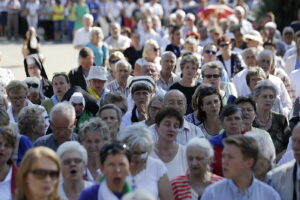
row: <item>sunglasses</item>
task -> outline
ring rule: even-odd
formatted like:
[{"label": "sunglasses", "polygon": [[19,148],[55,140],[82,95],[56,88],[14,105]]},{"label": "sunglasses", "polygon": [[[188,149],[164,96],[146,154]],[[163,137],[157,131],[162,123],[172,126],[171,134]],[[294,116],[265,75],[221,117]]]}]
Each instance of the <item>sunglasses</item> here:
[{"label": "sunglasses", "polygon": [[69,158],[71,159],[66,159],[61,162],[65,165],[70,165],[72,163],[78,164],[82,163],[83,160],[79,158]]},{"label": "sunglasses", "polygon": [[52,170],[38,169],[34,169],[36,170],[32,170],[29,172],[35,176],[33,177],[36,177],[38,179],[44,179],[48,176],[52,179],[57,179],[59,176],[59,171],[57,170]]},{"label": "sunglasses", "polygon": [[209,79],[213,77],[214,78],[218,78],[221,76],[218,74],[207,74],[203,76],[208,79]]},{"label": "sunglasses", "polygon": [[120,59],[116,59],[109,61],[111,64],[113,64],[117,63]]},{"label": "sunglasses", "polygon": [[114,143],[107,144],[103,146],[100,152],[100,154],[104,154],[111,153],[116,149],[124,151],[124,150],[129,151],[129,147],[126,144],[118,142],[112,142]]},{"label": "sunglasses", "polygon": [[218,45],[221,47],[224,47],[229,46],[229,43],[223,43]]},{"label": "sunglasses", "polygon": [[38,88],[39,85],[36,83],[27,83],[28,88],[32,87],[33,88]]},{"label": "sunglasses", "polygon": [[216,55],[217,51],[215,51],[207,49],[208,50],[203,51],[207,54]]}]

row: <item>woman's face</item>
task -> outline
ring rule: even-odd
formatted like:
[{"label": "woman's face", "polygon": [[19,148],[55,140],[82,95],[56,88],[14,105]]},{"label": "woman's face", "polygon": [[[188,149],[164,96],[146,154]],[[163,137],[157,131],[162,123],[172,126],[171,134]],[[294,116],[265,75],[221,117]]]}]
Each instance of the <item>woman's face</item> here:
[{"label": "woman's face", "polygon": [[197,66],[193,63],[191,62],[189,62],[185,64],[182,70],[182,78],[188,80],[194,79],[195,78],[198,67],[199,66]]},{"label": "woman's face", "polygon": [[26,106],[26,101],[27,97],[26,92],[25,90],[21,90],[17,92],[9,91],[8,94],[8,98],[11,103],[13,110],[17,110],[17,111],[22,109],[22,108]]},{"label": "woman's face", "polygon": [[34,63],[29,65],[28,64],[28,68],[27,66],[28,72],[30,77],[35,77],[40,78],[41,76],[41,71],[39,67],[38,67],[36,63]]},{"label": "woman's face", "polygon": [[11,157],[13,153],[13,148],[7,141],[3,136],[3,135],[0,134],[0,165],[4,166]]},{"label": "woman's face", "polygon": [[141,147],[137,146],[130,150],[132,151],[131,165],[137,166],[141,166],[141,165],[145,164],[145,161],[146,163],[148,157],[148,153],[147,151],[142,149]]},{"label": "woman's face", "polygon": [[106,142],[102,140],[101,136],[100,135],[98,132],[88,132],[85,137],[83,141],[82,140],[82,144],[85,148],[87,150],[88,156],[93,158],[98,157],[98,155],[101,149]]},{"label": "woman's face", "polygon": [[208,115],[219,115],[221,104],[219,97],[217,94],[211,94],[213,95],[206,96],[203,98],[202,102],[201,110],[205,112],[207,116]]},{"label": "woman's face", "polygon": [[64,153],[61,157],[62,167],[62,172],[64,179],[68,180],[69,181],[78,181],[83,179],[84,172],[85,168],[83,160],[81,155],[78,151],[72,150],[73,151],[68,151]]},{"label": "woman's face", "polygon": [[46,131],[46,126],[44,117],[42,116],[41,116],[39,121],[36,127],[34,127],[35,131],[36,134],[40,136],[41,136],[45,135],[47,130]]},{"label": "woman's face", "polygon": [[53,191],[57,185],[59,174],[58,167],[54,161],[46,157],[40,157],[32,167],[27,173],[25,179],[26,186],[28,190],[30,197],[34,196],[38,199],[47,199],[47,198]]},{"label": "woman's face", "polygon": [[66,80],[64,76],[58,76],[54,78],[53,78],[52,82],[53,84],[53,88],[54,94],[60,97],[63,97],[65,93],[66,93],[70,86],[69,85]]},{"label": "woman's face", "polygon": [[93,45],[98,45],[101,40],[102,42],[102,37],[100,33],[97,33],[93,34],[93,35],[91,39],[91,43],[95,44]]},{"label": "woman's face", "polygon": [[150,95],[149,91],[145,90],[141,90],[134,92],[133,97],[133,101],[134,99],[135,105],[139,108],[140,108],[144,110],[146,110],[147,107],[151,97],[151,93]]},{"label": "woman's face", "polygon": [[161,101],[155,100],[151,102],[151,105],[149,105],[149,110],[148,108],[149,113],[148,114],[150,119],[154,121],[156,116],[159,111],[163,106],[163,103]]},{"label": "woman's face", "polygon": [[243,125],[242,114],[243,113],[237,112],[233,114],[228,116],[224,117],[223,123],[223,127],[227,134],[228,135],[234,135],[241,134],[242,129]]},{"label": "woman's face", "polygon": [[176,44],[180,44],[180,39],[181,41],[182,34],[180,30],[176,31],[174,34],[173,32],[172,38],[174,43]]},{"label": "woman's face", "polygon": [[160,55],[160,50],[159,46],[155,45],[152,45],[152,47],[150,47],[149,53],[149,57],[154,60],[154,59]]},{"label": "woman's face", "polygon": [[270,57],[266,56],[262,56],[258,61],[258,62],[257,64],[268,74],[270,71],[272,67],[272,62]]},{"label": "woman's face", "polygon": [[237,105],[242,109],[243,113],[243,120],[245,124],[251,124],[251,126],[254,120],[256,115],[255,111],[253,107],[249,102],[244,102],[246,103],[241,103]]},{"label": "woman's face", "polygon": [[202,174],[207,171],[210,163],[210,159],[208,157],[206,150],[198,146],[191,146],[189,147],[188,147],[186,152],[187,162],[190,174],[191,174],[191,176],[198,174]]},{"label": "woman's face", "polygon": [[264,80],[264,78],[260,76],[254,75],[252,76],[250,76],[249,83],[249,89],[253,92],[255,88],[255,87],[259,81]]},{"label": "woman's face", "polygon": [[178,119],[172,116],[166,116],[160,123],[159,125],[156,125],[157,132],[159,133],[159,139],[169,142],[171,142],[170,143],[175,141],[178,133],[180,129],[180,123]]},{"label": "woman's face", "polygon": [[221,80],[220,73],[218,69],[214,68],[207,68],[204,72],[203,82],[211,85],[217,88],[219,88]]},{"label": "woman's face", "polygon": [[118,116],[116,111],[113,109],[107,109],[103,110],[100,114],[100,118],[107,123],[108,126],[112,133],[113,132],[115,135],[118,131],[120,126],[120,121],[118,120]]},{"label": "woman's face", "polygon": [[276,98],[276,97],[274,93],[271,89],[264,89],[266,90],[262,90],[260,95],[255,99],[258,107],[262,109],[266,109],[271,110],[273,105]]},{"label": "woman's face", "polygon": [[249,67],[254,66],[256,66],[256,58],[255,54],[251,53],[253,52],[248,52],[245,56],[245,60],[244,60],[246,65]]}]

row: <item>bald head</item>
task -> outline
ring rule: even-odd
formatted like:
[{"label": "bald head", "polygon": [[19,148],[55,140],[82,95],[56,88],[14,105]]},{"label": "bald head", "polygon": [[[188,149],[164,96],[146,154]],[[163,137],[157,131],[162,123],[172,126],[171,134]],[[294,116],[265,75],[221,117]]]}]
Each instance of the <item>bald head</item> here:
[{"label": "bald head", "polygon": [[294,152],[294,156],[297,162],[299,163],[300,161],[300,121],[294,128],[292,132],[292,148]]},{"label": "bald head", "polygon": [[183,115],[186,113],[186,98],[184,94],[181,91],[177,90],[171,90],[167,92],[164,97],[164,105],[167,106],[175,108]]}]

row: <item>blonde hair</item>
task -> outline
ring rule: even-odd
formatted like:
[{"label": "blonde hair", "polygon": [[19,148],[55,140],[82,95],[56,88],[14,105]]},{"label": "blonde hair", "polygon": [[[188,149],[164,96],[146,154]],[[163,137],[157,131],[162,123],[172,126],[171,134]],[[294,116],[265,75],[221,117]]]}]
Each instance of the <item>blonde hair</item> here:
[{"label": "blonde hair", "polygon": [[142,54],[143,58],[148,58],[148,55],[150,51],[151,51],[153,47],[158,46],[159,46],[156,40],[152,39],[148,39],[150,40],[147,40],[144,46],[143,55]]},{"label": "blonde hair", "polygon": [[[26,180],[28,173],[37,162],[38,160],[42,158],[46,158],[54,162],[56,165],[61,176],[61,165],[59,159],[57,155],[52,149],[45,147],[40,146],[42,147],[36,147],[29,150],[25,155],[21,163],[21,165],[18,172],[17,179],[17,189],[16,200],[27,200],[29,196],[28,186],[27,185]],[[54,189],[49,195],[48,200],[60,200],[60,198],[58,194],[58,192],[59,178],[55,184]]]},{"label": "blonde hair", "polygon": [[90,38],[91,42],[94,36],[95,35],[99,34],[102,41],[104,38],[104,37],[102,29],[99,27],[92,27],[92,29],[90,34]]}]

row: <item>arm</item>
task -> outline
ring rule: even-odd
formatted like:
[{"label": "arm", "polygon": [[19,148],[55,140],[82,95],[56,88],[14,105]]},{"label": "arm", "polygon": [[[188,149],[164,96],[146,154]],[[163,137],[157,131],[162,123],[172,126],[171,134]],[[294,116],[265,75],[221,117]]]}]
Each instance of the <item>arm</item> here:
[{"label": "arm", "polygon": [[170,200],[174,199],[173,193],[172,191],[170,182],[168,177],[166,173],[159,179],[158,183],[159,195],[160,200]]}]

